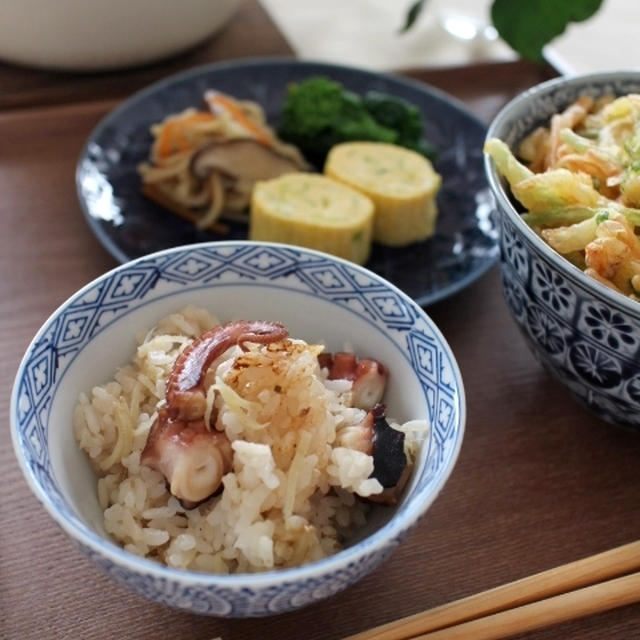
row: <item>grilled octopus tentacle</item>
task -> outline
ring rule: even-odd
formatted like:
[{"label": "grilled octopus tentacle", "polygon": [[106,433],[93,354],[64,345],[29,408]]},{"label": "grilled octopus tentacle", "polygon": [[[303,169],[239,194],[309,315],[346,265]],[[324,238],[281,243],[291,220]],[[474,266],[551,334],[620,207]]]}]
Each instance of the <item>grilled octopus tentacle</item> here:
[{"label": "grilled octopus tentacle", "polygon": [[205,424],[206,398],[204,379],[208,369],[215,360],[230,347],[250,342],[266,344],[284,339],[289,333],[281,324],[262,321],[242,321],[223,325],[206,332],[182,352],[176,360],[167,381],[166,392],[166,408],[159,411],[158,417],[151,428],[141,458],[141,463],[162,473],[166,479],[171,493],[187,508],[193,508],[219,490],[223,475],[231,469],[233,455],[230,443],[224,433],[212,430]]},{"label": "grilled octopus tentacle", "polygon": [[319,360],[322,367],[329,368],[329,379],[346,379],[352,381],[352,402],[355,407],[367,410],[371,409],[381,401],[386,387],[388,376],[388,370],[384,365],[376,360],[369,358],[358,360],[354,354],[346,352],[338,352],[334,354],[321,354]]},{"label": "grilled octopus tentacle", "polygon": [[223,475],[231,469],[232,459],[232,451],[230,443],[224,433],[208,429],[203,420],[187,422],[172,419],[167,416],[166,410],[162,410],[151,428],[147,442],[141,457],[141,463],[163,474],[166,480],[171,494],[178,498],[184,508],[192,509],[218,491]]},{"label": "grilled octopus tentacle", "polygon": [[232,346],[251,342],[265,344],[287,338],[288,330],[278,323],[262,321],[240,321],[219,326],[206,332],[179,355],[167,380],[166,399],[170,415],[184,420],[195,420],[204,416],[206,403],[203,383],[207,370],[214,360]]},{"label": "grilled octopus tentacle", "polygon": [[386,419],[384,405],[380,404],[385,390],[389,374],[387,368],[376,360],[369,358],[358,360],[353,353],[339,352],[334,354],[328,353],[319,354],[319,366],[328,369],[328,379],[346,379],[352,381],[352,402],[355,407],[369,411],[361,423],[343,428],[339,436],[340,445],[363,452],[373,457],[374,469],[370,477],[377,479],[383,487],[383,492],[367,497],[370,501],[385,504],[392,504],[396,502],[410,474],[411,469],[404,450],[404,434],[390,426]]},{"label": "grilled octopus tentacle", "polygon": [[385,408],[384,404],[376,404],[366,415],[360,424],[344,428],[339,435],[340,445],[361,451],[373,457],[373,471],[370,477],[377,479],[383,487],[383,493],[369,496],[369,500],[389,504],[396,501],[408,477],[408,462],[404,447],[405,434],[395,429],[389,425],[386,419]]}]

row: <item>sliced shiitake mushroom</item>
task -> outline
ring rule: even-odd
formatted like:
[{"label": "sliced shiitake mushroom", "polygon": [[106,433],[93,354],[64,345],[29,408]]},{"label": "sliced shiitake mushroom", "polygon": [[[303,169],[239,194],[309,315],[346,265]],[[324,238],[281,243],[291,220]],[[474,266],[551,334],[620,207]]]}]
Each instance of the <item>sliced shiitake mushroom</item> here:
[{"label": "sliced shiitake mushroom", "polygon": [[271,179],[287,173],[298,171],[304,168],[293,158],[250,138],[239,138],[212,142],[198,150],[192,157],[190,169],[195,178],[205,179],[214,171],[233,179],[255,182],[255,181]]}]

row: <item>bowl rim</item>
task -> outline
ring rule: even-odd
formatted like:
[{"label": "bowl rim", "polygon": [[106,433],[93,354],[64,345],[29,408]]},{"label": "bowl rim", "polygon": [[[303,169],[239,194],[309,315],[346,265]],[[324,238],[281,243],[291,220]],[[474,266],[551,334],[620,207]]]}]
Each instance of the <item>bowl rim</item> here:
[{"label": "bowl rim", "polygon": [[[579,268],[562,256],[541,239],[526,223],[513,205],[505,189],[503,180],[497,171],[495,164],[486,153],[484,159],[485,171],[490,188],[498,203],[497,209],[501,217],[504,213],[519,232],[546,261],[551,263],[567,278],[594,297],[602,298],[609,304],[633,315],[640,313],[640,303],[608,287],[595,279],[588,276]],[[637,79],[640,86],[640,67],[621,70],[579,74],[554,78],[536,85],[519,94],[502,107],[490,124],[487,131],[486,140],[496,137],[502,139],[500,133],[505,124],[509,121],[528,104],[533,103],[563,87],[595,86],[620,79]]]},{"label": "bowl rim", "polygon": [[[250,582],[252,588],[262,589],[271,585],[307,581],[321,575],[334,574],[346,565],[354,563],[378,553],[417,523],[435,500],[448,480],[458,459],[465,433],[467,410],[466,396],[462,376],[452,349],[431,317],[412,299],[391,283],[368,269],[343,259],[315,250],[278,243],[238,240],[222,240],[174,247],[146,255],[115,267],[90,281],[62,302],[45,320],[27,347],[16,372],[10,400],[10,425],[13,448],[23,476],[32,492],[51,517],[75,543],[108,560],[115,566],[125,566],[128,570],[162,579],[170,579],[187,585],[218,586],[239,590]],[[447,354],[456,383],[458,415],[458,436],[449,460],[427,500],[414,500],[410,510],[404,512],[401,518],[393,516],[384,525],[362,540],[329,556],[297,567],[274,569],[253,573],[217,574],[174,568],[127,551],[114,541],[104,537],[83,522],[69,519],[57,509],[56,505],[29,468],[20,443],[18,410],[19,383],[24,376],[26,367],[35,346],[61,313],[95,286],[135,267],[140,263],[176,253],[185,253],[211,247],[217,250],[238,247],[260,246],[279,251],[292,251],[339,263],[376,281],[394,292],[413,308],[426,323],[440,342],[441,349]],[[429,449],[434,441],[429,438]],[[69,503],[73,512],[77,510]]]}]

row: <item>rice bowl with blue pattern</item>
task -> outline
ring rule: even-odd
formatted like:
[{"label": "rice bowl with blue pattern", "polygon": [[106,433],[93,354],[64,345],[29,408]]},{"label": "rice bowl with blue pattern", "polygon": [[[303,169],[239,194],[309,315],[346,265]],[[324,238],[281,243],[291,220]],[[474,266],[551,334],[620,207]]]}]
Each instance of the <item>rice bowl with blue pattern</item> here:
[{"label": "rice bowl with blue pattern", "polygon": [[[344,589],[377,567],[395,548],[432,503],[453,469],[462,441],[466,412],[463,386],[455,360],[443,337],[422,309],[389,283],[363,268],[317,252],[278,245],[246,242],[218,242],[168,250],[125,264],[90,283],[60,307],[43,326],[28,349],[16,377],[11,406],[12,433],[15,449],[27,482],[53,518],[100,568],[122,583],[153,600],[196,613],[236,617],[257,616],[285,612],[320,600]],[[232,576],[214,572],[212,567],[166,566],[122,548],[106,528],[97,488],[98,479],[86,453],[79,449],[72,423],[80,394],[103,384],[132,357],[142,336],[161,318],[193,305],[210,311],[226,321],[247,317],[284,324],[292,336],[316,345],[320,341],[333,353],[348,345],[356,353],[374,357],[390,369],[384,400],[389,415],[400,423],[426,419],[430,428],[417,450],[410,478],[394,506],[371,505],[365,525],[336,552],[295,567],[273,568],[250,574],[245,566]]]}]

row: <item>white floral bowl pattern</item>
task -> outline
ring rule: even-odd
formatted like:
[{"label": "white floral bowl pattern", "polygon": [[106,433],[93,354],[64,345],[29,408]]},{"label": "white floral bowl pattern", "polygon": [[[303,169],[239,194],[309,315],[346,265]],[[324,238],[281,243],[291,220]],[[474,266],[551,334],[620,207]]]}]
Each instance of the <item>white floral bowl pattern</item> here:
[{"label": "white floral bowl pattern", "polygon": [[[70,298],[47,320],[27,350],[16,377],[11,404],[12,435],[16,454],[28,484],[54,520],[101,569],[118,581],[152,600],[196,613],[234,617],[270,615],[292,610],[336,594],[378,566],[397,546],[438,495],[451,472],[461,446],[466,415],[464,391],[457,364],[445,340],[424,311],[395,287],[363,268],[317,252],[272,244],[228,241],[166,250],[128,263],[100,277]],[[335,350],[350,342],[356,351],[374,356],[389,365],[391,376],[385,402],[396,419],[428,418],[431,426],[400,504],[392,509],[378,507],[362,535],[347,548],[333,556],[295,569],[225,576],[171,569],[123,550],[105,534],[96,493],[96,477],[74,441],[70,417],[79,392],[111,378],[116,367],[127,361],[135,346],[135,335],[163,316],[190,303],[208,308],[224,320],[242,317],[282,321],[296,337],[323,342]]]},{"label": "white floral bowl pattern", "polygon": [[[582,404],[610,423],[640,430],[640,304],[617,293],[591,278],[554,251],[525,224],[510,198],[506,184],[499,176],[491,160],[486,157],[485,166],[491,188],[497,200],[500,217],[500,241],[502,281],[506,300],[513,316],[536,357]],[[619,71],[555,79],[537,86],[520,95],[503,108],[490,126],[487,137],[498,137],[514,149],[524,136],[575,100],[581,94],[600,96],[606,94],[621,95],[640,92],[640,71]]]}]

